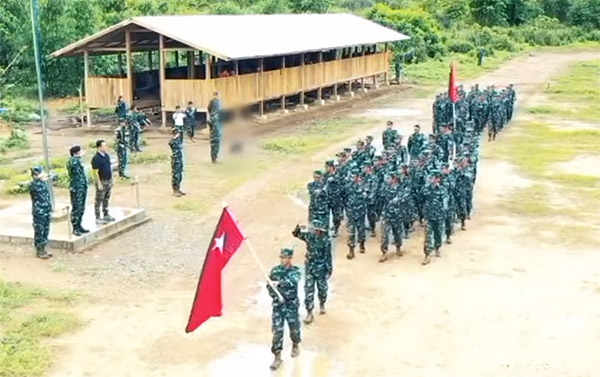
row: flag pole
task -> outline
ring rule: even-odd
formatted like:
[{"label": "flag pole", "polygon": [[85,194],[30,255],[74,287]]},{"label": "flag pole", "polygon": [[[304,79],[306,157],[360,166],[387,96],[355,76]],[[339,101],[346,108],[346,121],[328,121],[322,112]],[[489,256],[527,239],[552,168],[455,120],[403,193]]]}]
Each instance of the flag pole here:
[{"label": "flag pole", "polygon": [[263,264],[260,259],[259,259],[251,242],[248,238],[246,238],[245,242],[250,252],[253,256],[258,265],[266,279],[268,284],[278,297],[279,301],[282,303],[285,301],[283,297],[279,291],[274,285],[272,281],[269,277]]}]

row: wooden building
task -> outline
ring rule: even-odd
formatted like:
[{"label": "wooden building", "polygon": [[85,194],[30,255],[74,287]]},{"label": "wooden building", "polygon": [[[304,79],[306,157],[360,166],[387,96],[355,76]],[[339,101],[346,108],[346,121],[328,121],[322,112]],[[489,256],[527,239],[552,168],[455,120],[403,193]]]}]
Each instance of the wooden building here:
[{"label": "wooden building", "polygon": [[[83,56],[85,80],[85,99],[90,122],[89,110],[114,106],[119,95],[143,108],[161,106],[163,127],[166,122],[166,113],[173,111],[177,105],[184,107],[190,99],[200,111],[205,111],[214,92],[218,91],[226,110],[257,103],[262,114],[264,101],[280,99],[284,109],[286,96],[299,96],[299,103],[304,104],[304,92],[314,91],[320,100],[322,88],[331,87],[336,96],[338,85],[360,79],[364,89],[364,79],[384,75],[386,80],[390,65],[388,43],[404,40],[408,37],[360,17],[348,14],[301,14],[297,15],[199,15],[137,17],[124,21],[54,52],[51,57]],[[93,62],[99,55],[116,55],[114,72],[96,72]]]}]

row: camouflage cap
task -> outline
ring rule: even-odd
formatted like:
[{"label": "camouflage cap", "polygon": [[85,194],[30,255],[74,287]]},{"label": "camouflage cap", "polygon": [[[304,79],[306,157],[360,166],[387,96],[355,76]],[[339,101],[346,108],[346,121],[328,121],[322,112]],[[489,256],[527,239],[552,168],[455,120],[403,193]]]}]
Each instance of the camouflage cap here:
[{"label": "camouflage cap", "polygon": [[30,169],[31,173],[32,176],[34,177],[42,173],[43,171],[43,167],[39,165],[35,166]]},{"label": "camouflage cap", "polygon": [[430,176],[434,178],[440,177],[442,176],[442,172],[441,171],[436,169],[437,170],[433,170],[430,172]]},{"label": "camouflage cap", "polygon": [[330,159],[325,162],[325,166],[330,167],[335,165],[335,161],[332,159]]},{"label": "camouflage cap", "polygon": [[347,154],[352,152],[352,148],[348,147],[346,147],[342,150],[346,153],[347,153]]},{"label": "camouflage cap", "polygon": [[294,249],[293,247],[289,248],[282,248],[280,251],[280,257],[293,257]]},{"label": "camouflage cap", "polygon": [[366,138],[366,140],[371,141],[374,139],[372,135],[367,135]]},{"label": "camouflage cap", "polygon": [[321,170],[317,169],[318,170],[314,170],[313,175],[318,176],[322,176],[323,174],[323,172]]}]

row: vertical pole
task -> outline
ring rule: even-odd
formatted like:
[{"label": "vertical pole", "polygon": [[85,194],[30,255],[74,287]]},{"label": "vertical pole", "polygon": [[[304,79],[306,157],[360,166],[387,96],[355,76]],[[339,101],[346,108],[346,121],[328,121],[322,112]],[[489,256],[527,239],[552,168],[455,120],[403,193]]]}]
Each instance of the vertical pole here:
[{"label": "vertical pole", "polygon": [[389,85],[389,73],[388,75],[389,68],[388,49],[388,43],[385,43],[384,52],[384,66],[385,70],[384,75],[384,79],[385,85]]},{"label": "vertical pole", "polygon": [[[42,133],[42,137],[44,156],[47,171],[50,173],[50,167],[48,145],[46,123],[43,106],[43,89],[42,82],[41,61],[41,57],[39,49],[39,42],[37,38],[36,30],[39,26],[39,21],[36,16],[38,8],[37,0],[32,0],[31,5],[31,14],[30,12],[32,26],[33,42],[35,62],[38,90],[39,102],[41,119]],[[50,194],[51,202],[53,209],[55,204],[52,184],[50,179],[47,182]]]},{"label": "vertical pole", "polygon": [[304,105],[304,98],[305,74],[305,68],[304,70],[305,62],[305,55],[303,52],[301,55],[301,71],[300,69],[301,75],[301,85],[300,100],[300,104],[303,105]]},{"label": "vertical pole", "polygon": [[285,54],[282,58],[282,74],[283,78],[282,83],[282,88],[281,107],[282,111],[285,111],[285,96],[287,89],[287,77],[285,68],[286,66]]},{"label": "vertical pole", "polygon": [[83,102],[83,89],[80,84],[80,86],[78,89],[79,95],[80,113],[80,126],[83,127],[84,127],[84,114],[83,107],[84,109]]},{"label": "vertical pole", "polygon": [[66,209],[67,219],[66,223],[67,225],[67,229],[68,239],[70,240],[72,237],[72,233],[71,214],[71,208],[68,204],[65,208]]},{"label": "vertical pole", "polygon": [[322,99],[322,86],[324,83],[324,71],[323,60],[322,51],[319,51],[318,56],[318,63],[322,73],[321,78],[321,84],[318,89],[317,92],[317,97],[318,101],[321,101]]},{"label": "vertical pole", "polygon": [[206,80],[212,79],[211,78],[211,55],[207,53],[205,55],[205,74]]},{"label": "vertical pole", "polygon": [[131,44],[131,37],[130,32],[127,28],[125,31],[126,55],[126,62],[127,84],[127,93],[124,93],[125,99],[126,97],[131,105],[133,98],[132,91],[133,93],[132,77]]},{"label": "vertical pole", "polygon": [[366,66],[365,49],[365,45],[361,46],[361,59],[363,63],[362,65],[363,71],[363,75],[361,78],[361,89],[364,94],[365,90],[365,79],[364,74],[366,74]]},{"label": "vertical pole", "polygon": [[165,61],[164,42],[164,38],[162,34],[159,34],[159,73],[160,89],[161,111],[161,127],[166,127],[166,121],[165,100],[164,92],[165,78]]},{"label": "vertical pole", "polygon": [[236,79],[236,87],[235,104],[237,105],[241,104],[241,101],[239,101],[240,95],[240,87],[239,68],[239,61],[235,59],[234,64],[234,71]]},{"label": "vertical pole", "polygon": [[179,51],[175,50],[177,51],[174,51],[175,61],[175,67],[179,67]]},{"label": "vertical pole", "polygon": [[84,50],[84,82],[85,98],[86,104],[87,126],[91,127],[92,124],[91,119],[91,114],[89,100],[89,88],[88,84],[89,76],[89,54],[87,50]]},{"label": "vertical pole", "polygon": [[260,79],[260,98],[259,107],[260,117],[264,116],[264,86],[264,59],[260,57],[259,63],[259,67],[260,71],[259,75]]},{"label": "vertical pole", "polygon": [[194,51],[188,51],[187,54],[187,63],[188,79],[193,79],[194,77],[194,67],[195,69],[194,62]]},{"label": "vertical pole", "polygon": [[152,71],[153,69],[153,60],[152,51],[148,51],[147,56],[148,61],[148,65],[149,71]]},{"label": "vertical pole", "polygon": [[117,61],[118,67],[119,77],[123,77],[124,73],[123,68],[122,57],[122,53],[118,53],[117,56]]},{"label": "vertical pole", "polygon": [[339,50],[336,49],[335,51],[335,55],[336,65],[335,67],[336,77],[334,78],[335,82],[333,88],[334,96],[337,101],[338,91],[338,84],[337,82],[338,78],[337,74],[339,73],[340,66],[339,62],[340,54]]}]

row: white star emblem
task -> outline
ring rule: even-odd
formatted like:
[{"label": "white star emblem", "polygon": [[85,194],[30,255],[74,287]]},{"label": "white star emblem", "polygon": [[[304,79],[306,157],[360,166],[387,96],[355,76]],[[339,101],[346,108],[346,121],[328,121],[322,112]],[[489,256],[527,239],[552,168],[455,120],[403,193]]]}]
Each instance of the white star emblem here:
[{"label": "white star emblem", "polygon": [[214,239],[214,245],[212,249],[212,250],[217,249],[222,253],[223,253],[223,249],[224,243],[225,233],[222,233],[219,237]]}]

